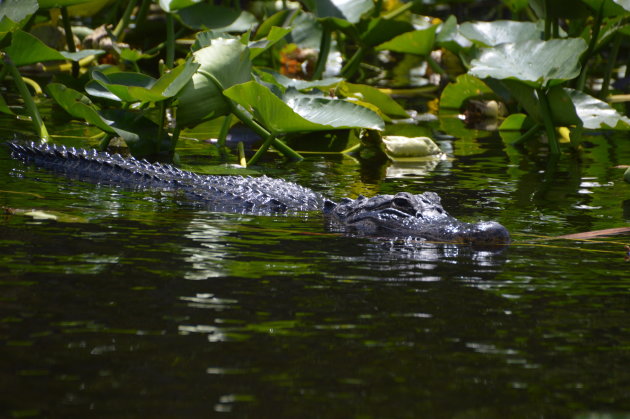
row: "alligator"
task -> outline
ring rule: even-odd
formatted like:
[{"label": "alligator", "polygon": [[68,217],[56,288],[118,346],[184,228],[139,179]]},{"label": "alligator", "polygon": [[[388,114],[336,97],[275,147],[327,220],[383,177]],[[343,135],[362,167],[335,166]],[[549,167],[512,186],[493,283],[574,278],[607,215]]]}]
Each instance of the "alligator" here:
[{"label": "alligator", "polygon": [[442,206],[438,194],[431,192],[416,194],[401,192],[394,195],[380,195],[369,198],[360,195],[356,199],[344,198],[336,203],[316,192],[292,182],[263,176],[258,177],[201,175],[180,169],[172,165],[150,162],[94,150],[78,149],[57,145],[9,142],[12,156],[22,161],[72,177],[99,183],[137,188],[148,188],[181,192],[194,201],[213,211],[220,212],[257,214],[264,215],[322,212],[332,228],[354,234],[376,236],[415,238],[433,242],[442,242],[480,246],[507,245],[510,241],[510,236],[506,228],[497,222],[489,221],[474,223],[462,222],[448,214]]}]

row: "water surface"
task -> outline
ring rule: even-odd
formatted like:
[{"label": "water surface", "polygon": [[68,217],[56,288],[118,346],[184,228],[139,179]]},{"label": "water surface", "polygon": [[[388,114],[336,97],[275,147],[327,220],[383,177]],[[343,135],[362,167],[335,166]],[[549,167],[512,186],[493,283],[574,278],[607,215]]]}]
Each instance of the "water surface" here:
[{"label": "water surface", "polygon": [[314,156],[297,165],[276,167],[275,173],[338,199],[345,195],[434,191],[441,195],[446,210],[467,221],[482,219],[499,221],[511,231],[516,242],[503,252],[478,252],[469,248],[345,236],[328,231],[322,217],[273,217],[212,213],[202,207],[183,205],[171,194],[94,185],[25,166],[9,158],[6,147],[0,150],[0,207],[16,209],[35,209],[62,217],[58,221],[3,214],[0,227],[0,417],[207,417],[220,414],[239,417],[431,417],[441,418],[581,417],[630,414],[630,278],[623,254],[628,235],[583,242],[537,238],[627,225],[630,220],[630,188],[615,165],[630,162],[630,145],[598,135],[580,157],[564,156],[554,172],[546,168],[544,157],[527,157],[504,147],[496,137],[476,141],[472,149],[461,142],[453,145],[455,159],[426,172],[416,167],[366,168],[349,159]]}]

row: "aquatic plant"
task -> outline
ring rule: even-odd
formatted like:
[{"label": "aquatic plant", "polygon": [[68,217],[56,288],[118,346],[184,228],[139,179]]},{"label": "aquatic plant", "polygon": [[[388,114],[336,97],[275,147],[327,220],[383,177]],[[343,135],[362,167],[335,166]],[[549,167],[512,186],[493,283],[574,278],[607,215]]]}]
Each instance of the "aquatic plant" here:
[{"label": "aquatic plant", "polygon": [[[383,132],[394,119],[409,119],[409,114],[390,94],[417,94],[442,117],[464,114],[469,119],[495,117],[505,139],[518,144],[531,139],[545,138],[551,154],[559,154],[562,132],[577,147],[583,130],[599,129],[629,130],[630,120],[624,114],[624,76],[615,74],[618,59],[628,52],[624,36],[629,30],[630,6],[625,0],[540,1],[499,1],[488,22],[470,2],[469,16],[449,14],[449,0],[434,3],[362,0],[354,2],[336,0],[274,3],[226,1],[219,5],[199,0],[122,1],[110,0],[12,0],[0,4],[0,47],[3,57],[2,81],[14,85],[20,99],[0,97],[0,113],[26,113],[32,120],[35,134],[45,141],[50,135],[26,84],[31,85],[40,101],[45,92],[71,117],[99,129],[100,147],[105,148],[113,137],[121,137],[135,156],[166,159],[173,158],[181,132],[212,121],[218,128],[218,144],[223,150],[229,128],[240,120],[262,139],[249,164],[254,163],[271,147],[293,160],[302,158],[286,141],[307,133],[335,133],[365,129]],[[382,84],[397,85],[396,77],[421,71],[423,86],[406,77],[407,89],[384,89]],[[461,121],[443,122],[441,128],[458,136],[462,132]],[[347,136],[344,150],[358,143],[359,134]],[[439,98],[437,106],[428,101]]]}]

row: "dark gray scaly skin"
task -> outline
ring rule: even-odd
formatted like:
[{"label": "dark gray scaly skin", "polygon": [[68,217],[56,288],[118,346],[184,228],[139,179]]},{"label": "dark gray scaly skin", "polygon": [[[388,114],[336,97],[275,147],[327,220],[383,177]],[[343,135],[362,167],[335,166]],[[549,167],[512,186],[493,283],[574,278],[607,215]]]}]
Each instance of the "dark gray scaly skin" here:
[{"label": "dark gray scaly skin", "polygon": [[360,196],[356,199],[343,198],[338,204],[326,199],[321,194],[291,182],[267,177],[217,176],[205,176],[182,170],[167,164],[153,163],[106,153],[53,145],[38,145],[34,143],[26,145],[10,142],[9,146],[14,157],[23,161],[73,177],[101,183],[124,185],[134,187],[183,191],[192,199],[199,201],[213,211],[260,214],[296,213],[322,211],[334,226],[345,231],[368,235],[422,238],[431,241],[467,244],[478,246],[509,244],[510,240],[509,232],[500,224],[495,222],[464,223],[451,216],[444,210],[436,193],[428,192],[416,195],[404,192],[393,195],[380,195],[370,198]]}]

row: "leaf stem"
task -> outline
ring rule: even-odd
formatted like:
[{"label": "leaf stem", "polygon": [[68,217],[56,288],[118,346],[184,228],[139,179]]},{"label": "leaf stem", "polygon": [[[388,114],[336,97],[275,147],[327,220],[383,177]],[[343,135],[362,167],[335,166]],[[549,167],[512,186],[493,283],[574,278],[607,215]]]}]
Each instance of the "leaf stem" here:
[{"label": "leaf stem", "polygon": [[560,152],[559,144],[557,138],[554,124],[553,123],[553,118],[546,93],[546,91],[542,89],[537,89],[538,97],[541,108],[541,111],[546,133],[548,138],[550,153],[553,155],[558,155]]},{"label": "leaf stem", "polygon": [[118,23],[113,32],[116,40],[121,41],[124,37],[124,31],[128,26],[130,22],[132,12],[138,0],[129,1],[121,19]]},{"label": "leaf stem", "polygon": [[364,55],[365,51],[363,47],[359,47],[349,61],[345,64],[341,70],[341,74],[344,78],[349,79],[355,74],[359,67]]},{"label": "leaf stem", "polygon": [[[280,152],[286,156],[294,160],[303,160],[303,157],[298,153],[279,140],[270,132],[254,120],[251,115],[225,95],[222,95],[224,99],[230,105],[231,111],[236,117],[251,128],[255,132],[263,138],[264,142],[247,164],[251,165],[257,162],[266,151],[271,144]],[[224,89],[220,82],[211,74],[203,70],[198,70],[198,73],[203,75],[213,82],[218,89],[223,93]]]},{"label": "leaf stem", "polygon": [[583,59],[581,72],[579,76],[578,81],[577,90],[583,91],[586,83],[587,74],[588,70],[588,64],[591,57],[594,51],[599,37],[600,29],[603,18],[603,11],[604,5],[607,1],[602,1],[595,20],[593,26],[591,38],[586,52],[582,55]]},{"label": "leaf stem", "polygon": [[512,146],[516,146],[520,145],[524,143],[533,137],[540,130],[541,126],[540,124],[536,123],[521,136],[516,140],[511,143]]},{"label": "leaf stem", "polygon": [[324,24],[321,38],[318,58],[312,79],[315,80],[321,79],[322,75],[325,70],[326,65],[328,58],[332,41],[332,32],[328,25]]},{"label": "leaf stem", "polygon": [[[60,8],[61,10],[62,20],[64,29],[68,51],[72,53],[76,52],[76,46],[74,42],[74,38],[73,33],[71,27],[70,20],[66,6]],[[72,76],[76,79],[79,75],[79,63],[76,61],[72,61]]]},{"label": "leaf stem", "polygon": [[168,13],[166,15],[166,65],[169,70],[173,68],[175,52],[174,22],[172,14]]},{"label": "leaf stem", "polygon": [[8,69],[18,90],[24,102],[25,107],[30,115],[35,131],[40,139],[45,142],[49,140],[50,138],[49,134],[33,99],[17,68],[11,59],[8,54],[4,53],[4,64]]},{"label": "leaf stem", "polygon": [[621,35],[617,32],[614,36],[611,54],[607,62],[606,68],[602,84],[602,88],[600,92],[599,97],[605,100],[606,96],[608,96],[610,82],[613,70],[617,59],[621,44]]}]

